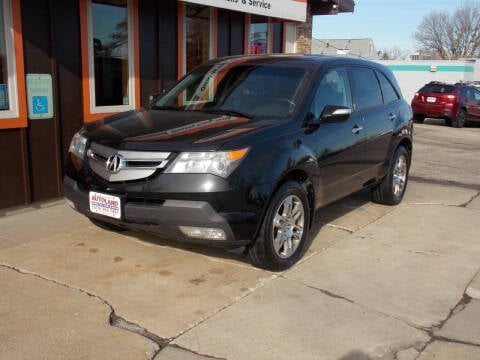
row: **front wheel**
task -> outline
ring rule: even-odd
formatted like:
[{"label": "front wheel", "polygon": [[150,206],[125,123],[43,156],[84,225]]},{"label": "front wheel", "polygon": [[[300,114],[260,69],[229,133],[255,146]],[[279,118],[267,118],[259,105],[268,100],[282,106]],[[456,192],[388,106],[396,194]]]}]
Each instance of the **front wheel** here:
[{"label": "front wheel", "polygon": [[254,266],[269,270],[278,271],[286,269],[290,267],[294,264],[302,257],[308,246],[308,238],[310,215],[309,203],[306,192],[303,186],[296,182],[292,181],[288,181],[280,187],[274,195],[266,212],[259,235],[254,243],[249,249],[249,256]]},{"label": "front wheel", "polygon": [[372,191],[372,200],[377,203],[387,205],[398,205],[402,200],[407,186],[410,163],[410,154],[404,146],[400,145],[395,152],[387,174],[380,184],[375,187]]}]

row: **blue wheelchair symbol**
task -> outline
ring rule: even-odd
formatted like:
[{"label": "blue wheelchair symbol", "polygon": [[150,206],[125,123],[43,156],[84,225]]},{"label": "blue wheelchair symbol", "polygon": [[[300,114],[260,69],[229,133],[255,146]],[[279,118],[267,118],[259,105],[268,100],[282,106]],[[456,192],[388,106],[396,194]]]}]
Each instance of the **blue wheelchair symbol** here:
[{"label": "blue wheelchair symbol", "polygon": [[47,114],[48,112],[48,100],[47,96],[33,96],[32,99],[32,106],[33,114]]}]

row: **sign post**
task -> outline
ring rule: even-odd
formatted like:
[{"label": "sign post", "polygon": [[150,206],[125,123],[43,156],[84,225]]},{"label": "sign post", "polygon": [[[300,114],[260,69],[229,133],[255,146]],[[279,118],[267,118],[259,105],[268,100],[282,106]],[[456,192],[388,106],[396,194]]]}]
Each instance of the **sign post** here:
[{"label": "sign post", "polygon": [[49,119],[54,117],[53,106],[52,78],[50,74],[27,74],[26,76],[28,111],[28,118],[32,120],[37,119]]}]

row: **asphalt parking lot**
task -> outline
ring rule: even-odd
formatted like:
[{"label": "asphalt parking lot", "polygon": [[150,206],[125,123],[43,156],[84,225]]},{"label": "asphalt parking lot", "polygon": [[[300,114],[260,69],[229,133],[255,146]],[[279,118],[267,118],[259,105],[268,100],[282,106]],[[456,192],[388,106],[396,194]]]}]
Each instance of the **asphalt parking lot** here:
[{"label": "asphalt parking lot", "polygon": [[410,180],[404,202],[395,208],[371,203],[368,192],[361,192],[320,209],[311,248],[302,262],[282,273],[272,273],[253,268],[243,256],[214,249],[168,242],[144,233],[128,232],[120,234],[101,230],[73,211],[61,200],[3,212],[0,217],[0,359],[209,359],[402,359],[480,359],[480,126],[457,129],[444,126],[442,121],[427,119],[424,124],[415,125],[415,141]]}]

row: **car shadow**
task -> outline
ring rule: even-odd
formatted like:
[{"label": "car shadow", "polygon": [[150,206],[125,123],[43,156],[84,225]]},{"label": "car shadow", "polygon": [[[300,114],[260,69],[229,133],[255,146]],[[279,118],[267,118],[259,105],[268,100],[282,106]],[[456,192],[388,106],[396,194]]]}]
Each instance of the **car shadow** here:
[{"label": "car shadow", "polygon": [[[424,124],[431,125],[443,126],[447,126],[444,119],[431,118],[427,118],[424,120]],[[469,122],[465,124],[464,127],[479,128],[480,128],[480,122]]]},{"label": "car shadow", "polygon": [[[179,250],[195,253],[224,260],[230,260],[247,265],[251,265],[248,258],[248,251],[245,249],[228,250],[223,248],[210,246],[194,243],[187,243],[175,240],[168,240],[154,234],[142,231],[137,231],[129,230],[123,233],[133,237],[139,240],[161,246],[165,246]],[[315,241],[318,234],[325,225],[331,223],[347,214],[358,210],[371,201],[371,195],[370,190],[365,189],[335,202],[320,208],[315,213],[314,220],[309,232],[310,245]]]},{"label": "car shadow", "polygon": [[447,126],[444,119],[430,118],[426,118],[423,123],[426,124],[430,125]]}]

